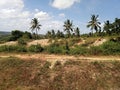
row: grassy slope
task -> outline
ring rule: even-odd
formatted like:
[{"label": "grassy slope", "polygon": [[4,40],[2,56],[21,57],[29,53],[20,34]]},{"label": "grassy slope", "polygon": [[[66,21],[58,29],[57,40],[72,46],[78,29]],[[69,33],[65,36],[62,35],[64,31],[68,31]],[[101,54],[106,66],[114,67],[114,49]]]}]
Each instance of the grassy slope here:
[{"label": "grassy slope", "polygon": [[71,61],[67,61],[63,64],[59,63],[61,62],[56,62],[56,63],[53,68],[50,68],[51,63],[46,61],[36,60],[33,59],[29,60],[21,60],[17,58],[9,57],[11,58],[0,58],[0,90],[119,90],[120,88],[120,63],[119,61],[103,62],[96,62],[98,61],[90,62]]}]

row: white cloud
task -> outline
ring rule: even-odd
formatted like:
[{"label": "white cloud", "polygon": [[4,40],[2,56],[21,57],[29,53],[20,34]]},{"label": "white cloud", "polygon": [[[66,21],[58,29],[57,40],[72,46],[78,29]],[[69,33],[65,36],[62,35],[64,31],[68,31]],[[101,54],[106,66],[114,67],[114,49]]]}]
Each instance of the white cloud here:
[{"label": "white cloud", "polygon": [[54,7],[60,9],[64,9],[69,8],[75,3],[77,3],[81,1],[79,0],[52,0],[54,1],[50,4]]},{"label": "white cloud", "polygon": [[24,4],[22,0],[1,0],[0,3],[0,9],[12,10],[10,9],[14,10],[12,9],[17,10],[22,10],[22,9],[24,6]]},{"label": "white cloud", "polygon": [[65,14],[64,13],[60,13],[59,16],[61,17],[65,17]]},{"label": "white cloud", "polygon": [[[60,29],[61,31],[63,24],[63,22],[59,20],[54,19],[57,17],[53,16],[47,12],[39,10],[40,9],[35,9],[34,12],[24,10],[24,0],[0,0],[0,31],[8,31],[15,30],[30,31],[30,25],[31,19],[35,17],[38,18],[39,18],[40,25],[41,23],[42,25],[40,32],[41,34],[42,32],[42,34],[47,32],[47,30],[55,29],[56,30]],[[60,14],[61,17],[65,15],[64,14]]]},{"label": "white cloud", "polygon": [[30,17],[31,15],[29,11],[25,11],[24,8],[24,4],[23,0],[1,0],[0,3],[0,18],[2,22],[0,22],[0,30],[5,31],[13,30],[15,29],[24,30],[24,31],[28,29],[28,26],[30,21]]},{"label": "white cloud", "polygon": [[48,13],[43,11],[38,11],[37,9],[37,13],[34,14],[34,17],[37,18],[42,21],[45,20],[47,20],[51,18],[49,14]]}]

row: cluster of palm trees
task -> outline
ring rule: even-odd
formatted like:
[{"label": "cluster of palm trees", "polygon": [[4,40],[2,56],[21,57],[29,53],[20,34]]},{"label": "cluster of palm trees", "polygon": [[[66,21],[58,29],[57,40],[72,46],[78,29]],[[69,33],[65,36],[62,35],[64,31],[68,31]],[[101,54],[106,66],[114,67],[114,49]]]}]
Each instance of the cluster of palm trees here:
[{"label": "cluster of palm trees", "polygon": [[116,18],[115,18],[114,22],[110,23],[110,22],[111,21],[107,20],[104,25],[104,29],[103,29],[106,34],[109,35],[114,35],[112,34],[117,35],[115,34],[120,35],[120,19]]},{"label": "cluster of palm trees", "polygon": [[74,28],[73,22],[68,19],[64,22],[63,28],[64,26],[64,31],[66,32],[67,36],[68,37],[75,36],[79,37],[80,35],[80,31],[79,27]]},{"label": "cluster of palm trees", "polygon": [[[100,26],[101,24],[98,19],[99,15],[94,15],[94,13],[91,17],[91,20],[88,22],[87,27],[91,29],[92,36],[93,34],[100,35],[101,33],[107,35],[112,35],[113,33],[116,34],[120,34],[120,19],[116,18],[114,22],[112,23],[111,24],[109,20],[107,20],[104,24],[104,26],[102,32],[101,30],[101,26]],[[67,19],[64,23],[63,28],[64,26],[64,30],[66,33],[66,35],[68,38],[72,36],[76,36],[79,37],[80,35],[80,31],[78,27],[74,28],[73,22],[71,20]],[[31,27],[30,27],[32,32],[34,32],[35,29],[36,33],[36,40],[38,36],[38,30],[40,30],[40,27],[43,25],[39,24],[39,22],[37,18],[33,18],[35,19],[32,19],[31,23]],[[55,31],[56,30],[51,30],[53,31],[48,31],[47,34],[49,37],[53,37],[53,38],[57,36],[62,37],[64,37],[64,33],[59,30],[58,30],[56,34]],[[95,34],[94,32],[95,29]]]},{"label": "cluster of palm trees", "polygon": [[97,31],[96,32],[96,34],[102,35],[100,34],[105,35],[120,35],[120,19],[116,18],[114,19],[116,20],[112,23],[111,24],[109,20],[108,19],[105,23],[104,21],[103,31],[101,31],[101,25],[100,27],[101,23],[98,21],[98,17],[100,16],[96,15],[92,15],[91,17],[91,21],[89,21],[87,27],[90,28],[91,28],[92,32],[93,35],[93,30]]},{"label": "cluster of palm trees", "polygon": [[78,27],[76,28],[74,28],[73,22],[68,19],[64,22],[63,28],[64,26],[64,32],[66,32],[66,34],[59,30],[55,33],[55,30],[48,31],[46,35],[46,37],[51,38],[56,38],[54,37],[61,38],[67,37],[65,38],[74,37],[72,36],[80,37],[80,31]]},{"label": "cluster of palm trees", "polygon": [[[51,38],[59,37],[57,38],[65,37],[70,37],[74,35],[75,36],[79,37],[80,35],[80,31],[78,27],[74,29],[73,26],[73,22],[68,19],[68,20],[65,21],[63,26],[64,28],[65,33],[66,31],[66,36],[65,36],[63,32],[59,30],[55,33],[55,30],[54,29],[50,31],[47,32],[46,36],[50,38],[53,37]],[[34,30],[35,30],[36,36],[36,40],[38,37],[38,29],[39,31],[41,26],[42,26],[39,22],[37,18],[33,18],[35,19],[32,19],[31,23],[31,27],[30,28],[33,34]]]}]

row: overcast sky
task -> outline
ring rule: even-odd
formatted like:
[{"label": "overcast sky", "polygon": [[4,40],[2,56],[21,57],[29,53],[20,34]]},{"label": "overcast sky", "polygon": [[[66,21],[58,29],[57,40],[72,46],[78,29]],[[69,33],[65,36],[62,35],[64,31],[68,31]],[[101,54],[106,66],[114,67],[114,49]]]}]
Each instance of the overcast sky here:
[{"label": "overcast sky", "polygon": [[86,28],[87,22],[89,21],[92,14],[98,14],[99,16],[99,21],[102,23],[104,23],[104,21],[109,20],[112,22],[116,17],[119,18],[120,18],[120,0],[0,0],[0,31],[10,31],[15,30],[30,31],[29,26],[30,28],[30,23],[32,18],[37,17],[35,18],[39,18],[39,22],[42,24],[41,31],[40,29],[39,33],[46,33],[48,29],[49,30],[53,29],[58,30],[58,29],[63,30],[63,22],[67,19],[73,20],[73,23],[74,25],[79,27],[81,31],[81,33],[85,33],[90,31],[90,30]]}]

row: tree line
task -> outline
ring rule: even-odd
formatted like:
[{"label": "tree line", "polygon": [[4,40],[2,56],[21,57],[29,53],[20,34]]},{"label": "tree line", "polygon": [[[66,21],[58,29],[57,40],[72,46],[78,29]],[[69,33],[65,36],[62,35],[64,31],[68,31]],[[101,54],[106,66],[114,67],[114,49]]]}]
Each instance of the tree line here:
[{"label": "tree line", "polygon": [[[99,15],[93,15],[95,14],[91,15],[91,19],[90,20],[86,26],[88,28],[90,28],[91,32],[87,35],[92,36],[96,36],[94,35],[99,36],[101,36],[110,35],[108,36],[113,35],[120,35],[120,20],[119,18],[115,18],[114,22],[111,22],[108,20],[105,21],[103,27],[101,27],[101,23],[98,19]],[[80,37],[80,31],[79,27],[74,27],[73,23],[74,22],[68,19],[64,22],[63,26],[64,28],[64,32],[60,30],[59,29],[56,33],[55,31],[57,31],[53,29],[47,32],[45,36],[48,38],[53,38],[58,37],[56,38],[61,38],[68,37],[66,38],[73,37]],[[37,40],[38,36],[38,32],[41,28],[42,25],[40,23],[38,19],[39,18],[33,18],[31,22],[31,26],[30,27],[32,34],[34,34],[34,35]]]}]

